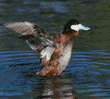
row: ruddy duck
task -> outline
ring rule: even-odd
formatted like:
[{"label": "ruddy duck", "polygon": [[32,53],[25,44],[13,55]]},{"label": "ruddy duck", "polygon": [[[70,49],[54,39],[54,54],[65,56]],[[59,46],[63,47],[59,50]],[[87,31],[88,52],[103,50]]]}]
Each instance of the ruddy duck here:
[{"label": "ruddy duck", "polygon": [[22,22],[6,23],[3,25],[7,28],[12,29],[17,32],[21,34],[22,35],[18,36],[19,38],[23,39],[27,40],[26,41],[30,46],[32,50],[37,51],[38,51],[40,60],[41,60],[41,68],[37,73],[36,71],[36,75],[47,76],[57,76],[61,74],[66,67],[69,61],[71,56],[72,48],[74,42],[78,34],[79,30],[88,30],[91,28],[85,27],[79,23],[80,22],[75,19],[70,19],[65,25],[63,31],[59,33],[59,34],[54,37],[50,37],[48,33],[46,33],[40,26],[33,24],[35,23],[27,22]]}]

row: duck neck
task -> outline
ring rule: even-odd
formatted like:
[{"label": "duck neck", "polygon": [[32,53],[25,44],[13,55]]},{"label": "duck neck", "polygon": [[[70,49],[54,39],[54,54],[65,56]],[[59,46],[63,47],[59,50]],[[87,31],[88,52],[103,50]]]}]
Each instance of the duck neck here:
[{"label": "duck neck", "polygon": [[64,33],[63,34],[64,30],[62,33],[62,34],[65,38],[66,41],[71,40],[71,41],[75,41],[77,37],[78,33],[78,31],[75,31],[70,29],[68,30]]},{"label": "duck neck", "polygon": [[60,48],[66,44],[64,43],[68,43],[66,42],[71,41],[71,43],[74,43],[77,37],[78,33],[77,31],[69,30],[64,33],[64,31],[60,33],[56,36],[57,41],[61,42],[60,43]]}]

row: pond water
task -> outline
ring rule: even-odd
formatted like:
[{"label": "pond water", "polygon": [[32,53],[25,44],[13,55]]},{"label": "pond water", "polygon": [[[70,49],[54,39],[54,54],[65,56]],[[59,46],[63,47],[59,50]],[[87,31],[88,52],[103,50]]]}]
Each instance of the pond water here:
[{"label": "pond water", "polygon": [[[39,0],[41,1],[33,0],[21,0],[17,1],[11,0],[0,0],[0,31],[1,29],[0,36],[0,99],[110,99],[110,59],[110,19],[109,21],[110,9],[109,0],[78,0],[74,1],[70,0],[69,1],[63,0],[65,1],[51,0]],[[48,32],[52,35],[56,34],[63,30],[64,25],[70,18],[75,18],[79,20],[82,24],[91,28],[89,31],[79,31],[79,35],[74,45],[72,54],[71,59],[68,66],[60,76],[56,77],[43,77],[33,74],[40,69],[40,61],[38,57],[38,53],[31,50],[24,40],[19,39],[16,37],[18,34],[12,31],[8,30],[3,27],[3,23],[7,22],[26,21],[32,22],[41,26],[44,30]]]}]

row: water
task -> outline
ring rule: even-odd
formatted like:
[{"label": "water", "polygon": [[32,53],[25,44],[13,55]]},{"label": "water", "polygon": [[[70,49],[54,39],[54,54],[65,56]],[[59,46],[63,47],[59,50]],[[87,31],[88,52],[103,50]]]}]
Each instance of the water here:
[{"label": "water", "polygon": [[[1,90],[0,92],[0,96],[5,97],[12,97],[10,96],[19,97],[17,98],[22,97],[28,98],[26,96],[35,98],[36,97],[56,97],[56,95],[60,97],[62,97],[67,94],[68,99],[71,99],[71,97],[78,97],[79,95],[85,98],[96,97],[108,97],[110,94],[110,79],[109,74],[110,76],[110,70],[106,68],[104,68],[104,65],[109,66],[110,64],[105,60],[110,59],[110,53],[102,50],[93,51],[95,50],[92,51],[86,52],[72,52],[72,56],[70,62],[65,70],[61,76],[53,78],[49,77],[45,78],[46,77],[40,77],[36,76],[33,72],[38,71],[40,68],[40,62],[37,56],[37,53],[33,51],[4,51],[6,52],[1,51],[0,54],[0,63],[1,61],[0,69],[1,77],[0,75],[1,81],[0,86]],[[103,57],[103,59],[99,57],[100,55],[108,55],[108,57],[104,56]],[[96,57],[98,61],[92,60]]]},{"label": "water", "polygon": [[[110,28],[109,11],[110,7],[109,6],[109,0],[92,0],[88,1],[84,0],[70,1],[52,1],[54,0],[46,1],[29,0],[15,1],[7,1],[1,0],[0,7],[0,31],[1,29],[0,36],[0,99],[37,99],[41,98],[46,99],[54,99],[52,98],[66,99],[110,99],[110,59],[110,31],[109,26]],[[31,50],[24,40],[21,40],[15,37],[19,34],[5,29],[2,25],[4,22],[27,21],[32,22],[41,26],[44,30],[48,32],[52,35],[59,33],[63,28],[64,24],[71,18],[77,18],[82,24],[91,28],[90,31],[79,31],[79,35],[76,42],[74,44],[73,50],[70,62],[69,62],[68,66],[60,76],[56,77],[41,77],[33,74],[40,69],[40,61],[38,57],[38,53]]]}]

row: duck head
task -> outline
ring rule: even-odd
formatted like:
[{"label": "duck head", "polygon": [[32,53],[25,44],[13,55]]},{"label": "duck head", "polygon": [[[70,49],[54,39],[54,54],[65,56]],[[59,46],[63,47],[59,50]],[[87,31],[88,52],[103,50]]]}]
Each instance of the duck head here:
[{"label": "duck head", "polygon": [[[64,31],[65,31],[69,30],[67,29],[73,30],[78,32],[80,30],[89,30],[91,28],[83,26],[80,22],[79,24],[79,21],[75,19],[72,19],[70,20],[66,23],[64,27]],[[65,33],[67,32],[63,32]]]}]

